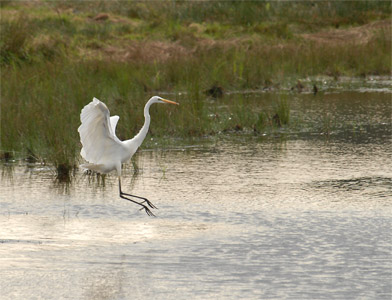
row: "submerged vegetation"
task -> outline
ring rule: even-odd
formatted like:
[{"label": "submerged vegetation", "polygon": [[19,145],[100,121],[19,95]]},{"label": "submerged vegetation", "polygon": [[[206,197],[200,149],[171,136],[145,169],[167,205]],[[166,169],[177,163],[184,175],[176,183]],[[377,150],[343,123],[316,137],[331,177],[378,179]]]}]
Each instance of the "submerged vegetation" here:
[{"label": "submerged vegetation", "polygon": [[[1,6],[0,59],[1,73],[1,152],[7,157],[15,151],[26,157],[32,157],[52,163],[62,172],[78,164],[80,144],[77,131],[80,110],[95,96],[106,103],[113,114],[121,115],[117,135],[122,139],[131,137],[143,124],[143,107],[149,97],[157,94],[182,103],[179,107],[152,107],[151,137],[189,138],[240,132],[255,134],[291,125],[290,101],[286,95],[273,94],[274,104],[271,110],[267,110],[254,103],[250,103],[246,97],[230,92],[245,90],[277,91],[284,89],[289,91],[298,79],[310,76],[327,75],[336,78],[343,76],[391,75],[391,3],[387,1],[314,1],[301,2],[247,1],[197,2],[169,1],[156,2],[122,1],[78,2],[60,1],[12,2],[2,1]],[[219,87],[219,97],[204,92],[212,87]],[[301,92],[303,87],[294,86],[292,92]]]}]

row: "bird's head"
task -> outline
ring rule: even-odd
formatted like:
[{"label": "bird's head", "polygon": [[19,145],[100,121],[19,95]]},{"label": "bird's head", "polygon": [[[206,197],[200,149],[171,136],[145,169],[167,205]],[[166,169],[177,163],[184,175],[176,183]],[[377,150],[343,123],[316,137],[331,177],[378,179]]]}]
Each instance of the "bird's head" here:
[{"label": "bird's head", "polygon": [[151,103],[167,103],[172,104],[179,105],[179,103],[169,100],[163,98],[158,96],[152,96],[154,97],[150,98],[149,103],[151,100]]}]

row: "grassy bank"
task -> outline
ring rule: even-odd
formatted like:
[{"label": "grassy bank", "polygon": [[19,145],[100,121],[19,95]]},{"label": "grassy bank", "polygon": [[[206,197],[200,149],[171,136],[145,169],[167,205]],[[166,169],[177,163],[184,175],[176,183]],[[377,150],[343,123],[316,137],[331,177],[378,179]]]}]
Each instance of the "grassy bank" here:
[{"label": "grassy bank", "polygon": [[53,163],[57,166],[76,166],[80,147],[77,130],[81,108],[95,96],[106,102],[113,113],[121,116],[118,131],[119,138],[130,138],[144,124],[142,111],[146,100],[152,95],[170,93],[167,97],[182,103],[180,107],[154,107],[151,136],[183,138],[252,129],[256,134],[267,127],[290,126],[290,101],[276,94],[274,111],[263,111],[257,107],[250,107],[238,96],[234,102],[223,99],[214,100],[204,92],[213,86],[223,87],[224,92],[248,89],[279,89],[305,77],[319,75],[342,76],[365,76],[371,74],[391,74],[391,28],[390,23],[391,5],[389,1],[287,2],[180,2],[170,1],[149,3],[145,2],[103,1],[99,2],[1,2],[1,42],[0,49],[1,79],[1,151],[10,153],[14,151]]},{"label": "grassy bank", "polygon": [[192,2],[163,1],[154,3],[114,1],[74,2],[62,1],[46,2],[3,2],[1,9],[1,33],[0,62],[2,66],[34,64],[41,62],[56,61],[63,63],[103,60],[110,64],[118,62],[142,69],[144,73],[132,80],[146,88],[169,90],[179,86],[183,88],[190,78],[203,79],[207,82],[216,81],[233,88],[246,88],[259,86],[271,81],[280,82],[288,76],[306,76],[318,74],[351,75],[381,74],[390,73],[391,2],[385,1],[255,2],[250,1]]}]

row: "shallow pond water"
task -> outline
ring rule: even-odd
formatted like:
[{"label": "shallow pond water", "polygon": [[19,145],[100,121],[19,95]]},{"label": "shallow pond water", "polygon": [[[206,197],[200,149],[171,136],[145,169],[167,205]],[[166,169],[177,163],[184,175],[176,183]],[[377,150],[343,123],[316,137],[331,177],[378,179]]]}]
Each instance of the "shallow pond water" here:
[{"label": "shallow pond water", "polygon": [[[136,157],[140,171],[136,176],[130,166],[125,170],[123,189],[148,198],[158,207],[156,219],[149,217],[134,205],[119,198],[116,176],[109,176],[104,179],[77,173],[71,185],[57,183],[50,168],[18,162],[3,165],[0,189],[0,299],[391,299],[392,261],[391,257],[392,177],[390,104],[384,94],[359,94],[362,100],[331,100],[325,104],[320,99],[307,106],[309,115],[316,118],[326,105],[339,108],[329,110],[336,125],[327,136],[313,129],[284,137],[262,136],[244,138],[240,136],[162,150],[140,151]],[[305,98],[293,103],[293,113],[300,112]]]}]

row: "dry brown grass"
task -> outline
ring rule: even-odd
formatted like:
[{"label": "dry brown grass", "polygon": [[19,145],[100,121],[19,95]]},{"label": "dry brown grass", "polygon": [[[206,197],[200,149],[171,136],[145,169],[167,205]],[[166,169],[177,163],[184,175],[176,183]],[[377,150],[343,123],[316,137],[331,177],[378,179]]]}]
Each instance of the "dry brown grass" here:
[{"label": "dry brown grass", "polygon": [[346,29],[337,29],[315,33],[309,34],[302,34],[301,36],[306,39],[322,44],[328,43],[329,44],[365,44],[372,40],[379,31],[383,31],[391,37],[392,20],[388,19],[374,22],[360,26],[350,28]]},{"label": "dry brown grass", "polygon": [[[293,49],[297,43],[294,41],[284,41],[269,43],[265,41],[257,36],[244,36],[226,39],[215,39],[195,37],[193,43],[188,45],[181,40],[175,41],[167,41],[163,40],[159,41],[152,40],[134,41],[124,40],[114,44],[88,48],[79,48],[80,55],[85,58],[99,58],[105,60],[121,62],[139,61],[140,62],[153,62],[151,61],[163,62],[173,59],[192,57],[198,53],[209,51],[215,48],[222,50],[226,50],[239,48],[243,51],[247,51],[254,47],[262,47],[264,52],[269,49],[271,52],[275,49],[281,50],[288,49]],[[380,31],[384,32],[386,36],[391,36],[392,26],[391,20],[382,20],[359,26],[346,29],[337,29],[308,34],[299,34],[295,36],[311,42],[317,47],[324,47],[327,45],[331,47],[358,44],[364,45],[372,41]],[[111,18],[112,22],[122,22],[122,20],[115,20]]]},{"label": "dry brown grass", "polygon": [[[160,61],[160,62],[179,57],[190,56],[192,53],[191,49],[187,49],[176,42],[152,41],[134,41],[132,42],[127,42],[120,46],[109,45],[102,48],[93,50],[93,52],[97,51],[100,56],[105,59],[114,60],[120,62],[134,61],[145,62]],[[95,53],[89,53],[90,55]]]}]

